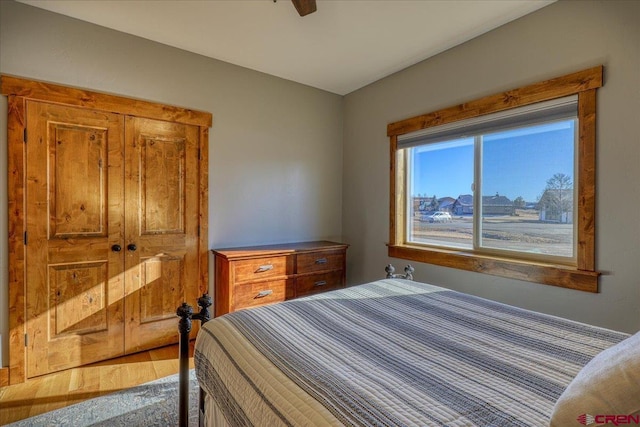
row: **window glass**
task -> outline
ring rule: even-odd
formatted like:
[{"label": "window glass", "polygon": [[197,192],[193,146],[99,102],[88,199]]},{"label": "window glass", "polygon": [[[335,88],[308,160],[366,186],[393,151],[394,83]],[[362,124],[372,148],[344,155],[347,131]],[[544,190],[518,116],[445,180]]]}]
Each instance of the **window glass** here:
[{"label": "window glass", "polygon": [[409,180],[411,197],[407,197],[413,210],[412,220],[408,221],[410,242],[445,246],[467,248],[473,248],[473,197],[471,193],[474,176],[474,138],[466,138],[451,141],[428,144],[411,148],[409,153],[411,165],[408,169],[411,176]]},{"label": "window glass", "polygon": [[575,173],[576,119],[570,119],[525,126],[446,141],[415,145],[407,148],[407,210],[410,219],[406,222],[408,242],[446,248],[473,249],[482,252],[508,252],[519,257],[549,259],[564,263],[572,263],[575,257],[574,218],[575,195],[573,182]]},{"label": "window glass", "polygon": [[482,217],[479,247],[569,258],[573,259],[575,254],[574,223],[574,196],[575,120],[565,120],[560,122],[527,127],[485,135],[482,139],[481,185],[482,201]]}]

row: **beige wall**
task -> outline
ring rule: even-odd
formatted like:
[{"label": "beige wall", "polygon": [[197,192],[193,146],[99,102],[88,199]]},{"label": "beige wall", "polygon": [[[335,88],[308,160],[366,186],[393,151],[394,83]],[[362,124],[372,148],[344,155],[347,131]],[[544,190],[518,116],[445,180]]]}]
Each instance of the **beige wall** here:
[{"label": "beige wall", "polygon": [[383,266],[390,261],[398,268],[406,265],[407,261],[388,258],[385,244],[388,238],[389,142],[386,136],[386,124],[510,89],[577,71],[601,64],[605,65],[605,85],[598,92],[597,151],[597,269],[602,272],[601,293],[592,294],[416,263],[416,277],[421,280],[519,306],[628,332],[640,330],[640,133],[637,128],[640,115],[640,2],[600,1],[560,1],[423,62],[345,96],[343,223],[345,241],[351,243],[348,272],[350,283],[361,283],[381,276]]},{"label": "beige wall", "polygon": [[[520,306],[629,332],[640,330],[640,166],[640,134],[634,129],[640,110],[640,2],[561,1],[342,98],[332,94],[9,1],[0,1],[0,72],[204,110],[214,113],[214,124],[210,134],[210,247],[215,247],[324,238],[341,239],[351,244],[348,257],[349,283],[360,283],[382,277],[384,265],[390,261],[400,268],[406,261],[388,259],[385,244],[388,238],[388,155],[387,123],[600,64],[605,64],[605,85],[599,92],[597,204],[597,267],[603,274],[600,294],[591,294],[415,263],[418,279]],[[7,320],[7,213],[0,208],[0,332],[3,336],[3,364],[7,365],[6,346]],[[0,98],[0,188],[6,188],[6,99]],[[6,206],[6,191],[0,191],[0,206]]]},{"label": "beige wall", "polygon": [[[214,124],[210,132],[210,192],[209,244],[210,248],[319,239],[341,239],[342,134],[343,98],[333,94],[76,20],[18,3],[2,0],[0,4],[0,72],[3,73],[118,94],[207,111],[213,114]],[[7,276],[6,127],[6,97],[0,98],[0,207],[0,244],[0,332],[3,337],[3,364],[7,365]],[[226,43],[226,40],[212,40],[211,43]]]}]

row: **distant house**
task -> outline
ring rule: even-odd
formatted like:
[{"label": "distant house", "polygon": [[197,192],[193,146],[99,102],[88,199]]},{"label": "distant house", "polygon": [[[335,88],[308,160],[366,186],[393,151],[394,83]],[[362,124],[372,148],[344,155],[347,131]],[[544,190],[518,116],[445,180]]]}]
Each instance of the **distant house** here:
[{"label": "distant house", "polygon": [[573,189],[565,189],[561,190],[555,189],[548,189],[543,194],[538,203],[539,215],[539,219],[542,221],[550,221],[562,223],[573,223]]},{"label": "distant house", "polygon": [[432,211],[431,205],[433,198],[431,197],[413,196],[413,210],[414,214],[418,213],[422,213]]},{"label": "distant house", "polygon": [[452,213],[453,211],[453,206],[456,200],[452,197],[445,197],[438,199],[439,206],[438,210],[440,211]]},{"label": "distant house", "polygon": [[424,213],[436,211],[452,212],[452,206],[456,200],[452,197],[444,197],[437,199],[435,204],[433,203],[434,201],[433,197],[419,196],[415,196],[412,198],[413,202],[413,210],[414,214],[419,213]]},{"label": "distant house", "polygon": [[459,195],[453,204],[452,208],[452,212],[456,215],[460,215],[473,214],[473,195]]},{"label": "distant house", "polygon": [[[494,196],[483,196],[482,201],[482,207],[483,215],[513,215],[515,212],[515,206],[513,201],[506,197],[498,194]],[[452,212],[456,215],[465,215],[473,214],[473,195],[460,195],[452,205]]]},{"label": "distant house", "polygon": [[482,209],[483,215],[515,215],[515,207],[514,202],[505,196],[500,196],[497,192],[495,196],[483,196],[482,201]]}]

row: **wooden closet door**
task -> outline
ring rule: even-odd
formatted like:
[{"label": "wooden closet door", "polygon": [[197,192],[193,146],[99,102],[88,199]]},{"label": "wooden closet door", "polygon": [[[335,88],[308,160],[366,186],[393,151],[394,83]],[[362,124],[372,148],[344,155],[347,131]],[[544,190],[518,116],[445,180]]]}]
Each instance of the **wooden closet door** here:
[{"label": "wooden closet door", "polygon": [[124,290],[123,269],[125,251],[117,252],[110,248],[123,242],[123,119],[119,115],[31,101],[27,102],[26,182],[26,273],[26,340],[27,378],[122,355],[124,350],[123,304]]},{"label": "wooden closet door", "polygon": [[127,116],[126,121],[125,211],[126,247],[125,263],[126,303],[125,311],[126,316],[125,349],[127,353],[177,342],[176,308],[184,301],[195,301],[199,289],[198,228],[199,219],[198,166],[199,127],[195,126]]}]

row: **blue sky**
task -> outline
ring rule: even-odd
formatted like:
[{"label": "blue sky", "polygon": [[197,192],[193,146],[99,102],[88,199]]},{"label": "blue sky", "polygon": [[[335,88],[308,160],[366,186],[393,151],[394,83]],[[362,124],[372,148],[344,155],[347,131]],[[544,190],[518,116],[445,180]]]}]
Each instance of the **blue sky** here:
[{"label": "blue sky", "polygon": [[[546,181],[556,173],[562,173],[569,176],[574,182],[574,149],[573,145],[574,133],[574,121],[563,121],[555,123],[513,130],[505,131],[485,136],[483,146],[483,195],[503,195],[513,200],[520,195],[528,202],[536,202],[546,186]],[[412,195],[422,195],[442,197],[448,196],[456,198],[461,194],[472,194],[471,186],[473,182],[473,139],[469,138],[428,146],[414,148],[414,178]]]}]

